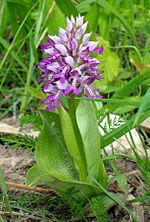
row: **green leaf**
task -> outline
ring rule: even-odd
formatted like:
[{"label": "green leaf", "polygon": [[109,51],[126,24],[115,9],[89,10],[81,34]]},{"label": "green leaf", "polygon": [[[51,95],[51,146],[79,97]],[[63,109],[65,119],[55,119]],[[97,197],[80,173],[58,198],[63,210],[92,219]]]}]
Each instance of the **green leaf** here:
[{"label": "green leaf", "polygon": [[[115,77],[119,74],[120,68],[120,60],[116,53],[111,51],[109,42],[105,40],[101,37],[97,39],[99,40],[101,45],[103,45],[104,49],[104,50],[103,54],[95,56],[102,62],[99,67],[100,69],[104,71],[104,81],[105,79],[108,83],[109,82],[113,81]],[[98,82],[101,82],[99,81],[98,80],[96,84],[98,85]]]},{"label": "green leaf", "polygon": [[[135,96],[131,97],[127,97],[123,99],[110,99],[112,98],[108,99],[102,98],[103,99],[95,98],[87,98],[83,97],[83,98],[81,97],[80,99],[83,100],[90,100],[96,102],[100,102],[107,103],[112,105],[115,104],[119,106],[121,105],[122,106],[128,104],[128,105],[139,106],[141,104],[142,98],[138,96]],[[77,99],[79,99],[77,96],[76,100]]]},{"label": "green leaf", "polygon": [[116,98],[121,99],[125,97],[130,96],[130,94],[134,92],[138,87],[143,85],[145,82],[146,81],[150,79],[150,69],[141,74],[136,75],[135,77],[130,80],[131,81],[126,82],[119,87],[116,91],[113,96],[113,98]]},{"label": "green leaf", "polygon": [[58,5],[61,10],[65,15],[66,16],[72,16],[70,15],[77,16],[78,15],[78,11],[77,10],[73,4],[71,0],[65,0],[65,3],[64,0],[56,0],[57,5]]},{"label": "green leaf", "polygon": [[30,45],[29,43],[30,49],[30,58],[29,67],[26,83],[24,95],[22,99],[21,108],[20,106],[20,111],[23,112],[27,109],[26,108],[28,101],[28,87],[30,86],[33,75],[33,66],[35,62],[35,61],[37,58],[37,53],[35,47],[35,46],[32,35],[30,35],[30,43],[29,41]]},{"label": "green leaf", "polygon": [[53,177],[49,175],[47,175],[49,174],[43,171],[36,165],[32,167],[28,170],[26,177],[26,184],[30,186],[34,186],[40,183],[43,184],[43,183],[47,185],[47,186],[51,186],[52,188],[52,184],[55,182],[57,181],[55,180],[58,180]]},{"label": "green leaf", "polygon": [[[150,70],[146,70],[148,71],[143,72],[145,73],[139,74],[133,78],[129,81],[124,83],[118,88],[117,89],[114,94],[113,93],[112,99],[123,99],[127,97],[130,98],[128,97],[132,94],[130,93],[134,93],[135,90],[139,88],[137,87],[144,85],[146,81],[150,79]],[[106,105],[100,110],[101,115],[102,114],[106,111],[104,110],[111,110],[109,111],[114,112],[114,109],[116,109],[116,106],[113,106],[110,104]],[[129,107],[134,109],[136,107]]]},{"label": "green leaf", "polygon": [[114,52],[109,51],[109,53],[108,54],[104,54],[103,62],[101,67],[102,71],[103,69],[106,75],[104,75],[104,79],[107,79],[107,81],[111,81],[118,75],[120,68],[120,60],[116,53]]},{"label": "green leaf", "polygon": [[43,129],[38,139],[35,149],[35,156],[38,167],[43,171],[48,173],[50,175],[59,179],[64,180],[69,180],[73,179],[78,178],[77,173],[74,167],[72,160],[69,155],[62,135],[61,124],[58,115],[54,113],[48,112],[41,112],[41,117],[43,121]]},{"label": "green leaf", "polygon": [[90,182],[95,178],[104,186],[106,185],[106,174],[103,162],[100,157],[100,136],[98,128],[97,121],[92,103],[90,101],[82,100],[81,100],[77,108],[76,115],[77,122],[81,135],[82,138],[84,151],[86,159],[87,166],[88,178]]},{"label": "green leaf", "polygon": [[38,12],[38,17],[37,21],[36,26],[34,37],[34,41],[35,45],[36,45],[38,41],[40,36],[40,32],[43,20],[44,15],[44,11],[46,2],[47,1],[43,0],[40,5],[39,14]]},{"label": "green leaf", "polygon": [[6,1],[2,1],[1,3],[0,12],[0,35],[2,35],[7,25],[8,19],[8,11],[6,5]]},{"label": "green leaf", "polygon": [[7,2],[8,15],[9,21],[10,24],[14,35],[15,35],[17,31],[19,26],[17,20],[17,4],[9,2]]},{"label": "green leaf", "polygon": [[136,40],[133,32],[131,28],[130,24],[128,24],[128,23],[124,17],[122,17],[122,16],[118,11],[117,9],[112,6],[114,5],[112,5],[108,2],[105,0],[97,0],[97,3],[104,9],[108,11],[110,12],[108,13],[113,13],[116,17],[124,26],[130,34],[133,40],[133,41],[135,44],[136,46]]},{"label": "green leaf", "polygon": [[134,120],[134,125],[136,125],[140,117],[143,113],[144,112],[150,109],[150,90],[149,88],[143,98],[143,101],[142,101],[138,111],[136,115],[135,122]]},{"label": "green leaf", "polygon": [[51,8],[52,10],[52,11],[51,12],[46,23],[46,27],[48,28],[48,33],[52,35],[57,34],[58,34],[58,30],[60,26],[61,27],[64,28],[65,26],[65,20],[64,16],[62,12],[56,4],[53,8],[53,10],[52,8],[52,4],[55,2],[52,0],[46,0],[45,12],[45,16],[49,14],[48,13]]},{"label": "green leaf", "polygon": [[29,93],[36,98],[40,99],[44,99],[45,98],[45,94],[41,91],[38,89],[32,87],[28,85],[29,86],[26,86]]},{"label": "green leaf", "polygon": [[103,188],[101,184],[100,184],[94,179],[95,182],[106,195],[103,197],[106,197],[106,201],[108,202],[103,201],[105,202],[105,206],[107,206],[107,202],[109,207],[109,205],[111,200],[116,203],[120,206],[127,212],[130,214],[128,215],[131,215],[133,219],[133,215],[132,212],[124,205],[124,201],[125,202],[123,197],[124,197],[122,194],[120,195],[121,194],[117,195],[115,194],[107,191],[107,190]]},{"label": "green leaf", "polygon": [[127,188],[127,179],[124,174],[118,173],[120,174],[114,175],[116,176],[111,177],[108,183],[108,185],[110,185],[114,183],[116,180],[118,184],[118,185],[120,189],[120,190],[124,192]]},{"label": "green leaf", "polygon": [[147,195],[144,196],[135,198],[128,201],[130,203],[139,202],[143,202],[148,200],[149,202],[150,200],[150,195],[146,196]]},{"label": "green leaf", "polygon": [[[87,202],[87,197],[89,198],[97,194],[97,195],[100,194],[100,189],[98,189],[98,187],[85,183],[78,181],[64,181],[52,176],[47,172],[43,171],[36,165],[32,167],[28,171],[26,179],[26,184],[30,186],[34,186],[38,184],[44,184],[50,187],[55,190],[58,194],[63,196],[66,191],[67,193],[70,189],[70,191],[75,188],[81,195],[81,199],[85,199],[83,200]],[[71,193],[70,194],[71,196]]]},{"label": "green leaf", "polygon": [[[119,102],[119,99],[118,101],[118,105],[116,102],[116,104],[109,105],[109,110],[110,114],[112,112],[118,114],[122,114],[126,113],[135,109],[140,105],[142,98],[138,96],[132,96],[130,97],[126,97]],[[111,99],[114,100],[116,99]],[[116,101],[117,102],[117,98]]]},{"label": "green leaf", "polygon": [[4,176],[2,169],[0,167],[0,184],[3,194],[6,195],[7,193],[7,189]]},{"label": "green leaf", "polygon": [[30,186],[34,186],[38,184],[44,184],[53,189],[60,195],[61,195],[65,192],[67,192],[67,190],[72,188],[73,187],[72,183],[66,183],[51,175],[51,174],[44,170],[44,171],[40,169],[36,164],[35,166],[31,167],[28,172],[26,178],[26,184]]},{"label": "green leaf", "polygon": [[95,0],[86,0],[82,2],[77,5],[76,7],[80,14],[90,11],[92,6],[91,7],[91,3],[95,2]]},{"label": "green leaf", "polygon": [[[87,177],[86,164],[85,157],[83,149],[82,143],[76,124],[74,117],[74,108],[72,111],[72,119],[71,116],[63,107],[60,107],[60,110],[59,110],[63,134],[68,151],[74,162],[74,164],[79,174],[79,177],[81,181],[86,181]],[[72,102],[73,104],[73,101]]]},{"label": "green leaf", "polygon": [[109,194],[110,196],[105,195],[104,197],[104,201],[103,199],[105,205],[108,209],[112,207],[110,206],[116,205],[116,203],[122,203],[123,205],[124,201],[124,198],[125,200],[124,194],[119,193],[115,193],[109,192]]},{"label": "green leaf", "polygon": [[92,29],[92,33],[95,32],[96,32],[97,28],[99,13],[99,5],[96,3],[95,2],[92,6],[90,11],[86,14],[85,19],[86,20],[88,21],[88,28],[87,32],[89,31],[90,33]]},{"label": "green leaf", "polygon": [[[23,69],[27,74],[28,70],[26,66],[20,58],[15,52],[13,49],[10,53],[12,56],[15,61],[16,59],[16,61]],[[10,45],[5,39],[0,36],[0,42],[6,50],[7,49],[8,49]]]}]

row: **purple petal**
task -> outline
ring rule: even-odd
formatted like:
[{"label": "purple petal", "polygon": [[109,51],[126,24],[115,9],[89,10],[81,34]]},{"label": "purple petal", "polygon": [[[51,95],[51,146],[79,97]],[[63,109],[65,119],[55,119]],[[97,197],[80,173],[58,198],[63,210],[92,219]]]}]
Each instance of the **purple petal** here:
[{"label": "purple petal", "polygon": [[55,62],[47,65],[47,69],[53,71],[53,72],[57,72],[60,65],[58,64],[60,63]]},{"label": "purple petal", "polygon": [[71,21],[75,26],[75,19],[71,14]]},{"label": "purple petal", "polygon": [[44,59],[40,62],[39,68],[42,72],[42,74],[38,81],[40,82],[42,81],[44,82],[42,90],[49,95],[43,101],[46,105],[46,110],[54,111],[60,104],[60,101],[65,94],[70,99],[70,94],[78,95],[83,92],[85,96],[91,98],[95,97],[100,98],[98,93],[98,89],[93,86],[92,85],[95,80],[100,80],[102,77],[99,75],[101,71],[96,68],[100,63],[100,61],[92,57],[89,53],[94,52],[100,54],[103,52],[103,46],[97,47],[98,42],[90,41],[91,33],[84,34],[86,30],[87,26],[87,22],[83,24],[83,16],[78,15],[76,19],[72,15],[70,19],[68,17],[66,20],[67,25],[66,30],[61,28],[59,30],[59,36],[48,36],[48,42],[41,47],[44,53],[48,55],[48,58]]},{"label": "purple petal", "polygon": [[61,28],[59,28],[59,35],[60,39],[64,42],[67,42],[68,40],[67,34],[66,30],[65,30]]},{"label": "purple petal", "polygon": [[52,104],[48,104],[46,108],[46,111],[52,111],[52,113],[55,109],[50,105]]},{"label": "purple petal", "polygon": [[68,65],[69,64],[72,68],[74,64],[74,59],[70,56],[66,56],[68,57],[65,57],[65,61]]},{"label": "purple petal", "polygon": [[56,36],[57,35],[53,36],[48,35],[48,41],[49,39],[51,43],[52,42],[56,44],[62,43],[61,42],[60,37]]},{"label": "purple petal", "polygon": [[66,47],[62,44],[55,44],[55,48],[61,52],[63,56],[64,55],[68,52],[67,51]]},{"label": "purple petal", "polygon": [[54,50],[53,48],[46,48],[48,49],[43,49],[43,50],[46,54],[51,55],[56,52]]},{"label": "purple petal", "polygon": [[55,98],[54,103],[55,108],[58,108],[59,104],[59,100],[57,98],[56,100]]},{"label": "purple petal", "polygon": [[67,81],[66,80],[63,84],[61,81],[57,81],[56,84],[58,88],[58,89],[62,90],[66,90],[66,89],[68,86],[69,85]]},{"label": "purple petal", "polygon": [[66,20],[67,25],[67,29],[70,33],[71,32],[73,28],[73,24],[72,23],[69,19],[68,17]]},{"label": "purple petal", "polygon": [[104,50],[103,46],[100,46],[100,47],[93,50],[93,52],[95,52],[99,54],[102,54]]},{"label": "purple petal", "polygon": [[79,40],[86,30],[88,22],[85,23],[79,28],[75,34],[75,38]]},{"label": "purple petal", "polygon": [[92,33],[88,33],[84,35],[82,40],[82,44],[85,45],[89,44],[88,43]]},{"label": "purple petal", "polygon": [[88,56],[90,52],[89,47],[88,47],[81,52],[83,56],[79,57],[82,58],[87,57]]},{"label": "purple petal", "polygon": [[88,43],[89,50],[92,51],[97,47],[98,43],[99,42],[91,41]]},{"label": "purple petal", "polygon": [[80,94],[79,90],[75,87],[74,86],[73,91],[75,95],[79,95]]},{"label": "purple petal", "polygon": [[69,42],[69,49],[72,50],[77,49],[78,45],[78,43],[76,39],[72,39],[72,37]]},{"label": "purple petal", "polygon": [[79,91],[76,87],[73,87],[72,86],[68,87],[65,91],[64,94],[67,95],[73,91],[75,95],[79,95],[80,92]]},{"label": "purple petal", "polygon": [[80,14],[76,19],[76,26],[79,27],[83,25],[83,21],[84,17],[82,16],[81,18]]}]

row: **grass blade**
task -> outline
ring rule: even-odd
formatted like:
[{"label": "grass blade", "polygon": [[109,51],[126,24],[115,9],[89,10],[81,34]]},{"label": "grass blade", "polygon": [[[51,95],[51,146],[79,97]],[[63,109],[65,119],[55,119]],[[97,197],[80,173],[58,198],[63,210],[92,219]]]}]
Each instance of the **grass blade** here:
[{"label": "grass blade", "polygon": [[[11,51],[10,54],[12,55],[13,59],[17,61],[17,62],[23,69],[27,74],[27,70],[28,70],[26,66],[22,61],[18,55],[13,51]],[[2,44],[4,48],[8,50],[8,49],[10,45],[5,39],[0,36],[0,40],[1,46]]]},{"label": "grass blade", "polygon": [[140,117],[143,113],[144,112],[150,109],[150,88],[149,88],[143,98],[143,101],[142,101],[138,111],[136,115],[136,116],[134,123],[134,127],[136,125],[139,120]]},{"label": "grass blade", "polygon": [[25,23],[32,11],[36,6],[38,2],[35,2],[35,3],[28,12],[22,22],[14,37],[14,38],[6,52],[5,55],[0,64],[0,72],[2,68],[11,50],[13,46],[13,45],[17,38],[21,30]]},{"label": "grass blade", "polygon": [[4,198],[5,198],[6,202],[7,209],[9,210],[10,216],[12,222],[15,222],[14,217],[12,213],[12,211],[8,197],[6,184],[5,181],[5,180],[2,169],[0,167],[0,184]]},{"label": "grass blade", "polygon": [[35,32],[34,40],[35,46],[38,41],[40,35],[40,31],[43,20],[45,6],[45,2],[46,4],[45,0],[43,0],[42,2],[41,0],[41,5],[39,11],[37,23],[35,31]]},{"label": "grass blade", "polygon": [[35,57],[35,50],[36,52],[34,42],[32,36],[30,36],[30,60],[28,73],[27,78],[25,89],[25,92],[23,97],[22,102],[20,109],[20,112],[24,112],[25,111],[28,100],[29,95],[28,92],[28,88],[30,85],[32,79],[33,71],[33,66],[36,58]]},{"label": "grass blade", "polygon": [[0,33],[2,36],[2,34],[6,27],[8,19],[8,12],[6,8],[6,1],[1,1],[3,2],[0,2],[1,5],[0,10]]}]

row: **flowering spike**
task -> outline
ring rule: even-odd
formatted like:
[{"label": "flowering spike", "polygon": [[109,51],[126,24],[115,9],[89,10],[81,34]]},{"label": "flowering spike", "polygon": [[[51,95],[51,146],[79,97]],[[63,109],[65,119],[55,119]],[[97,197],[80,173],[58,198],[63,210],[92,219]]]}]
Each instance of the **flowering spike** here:
[{"label": "flowering spike", "polygon": [[77,19],[72,16],[71,15],[71,19],[67,18],[66,21],[67,26],[66,29],[59,28],[59,36],[48,36],[48,43],[41,46],[44,53],[48,54],[48,58],[41,60],[39,68],[42,72],[39,82],[45,81],[42,90],[48,95],[42,102],[46,104],[46,110],[54,111],[60,105],[60,101],[63,96],[67,96],[69,99],[72,94],[77,95],[83,95],[89,98],[101,98],[98,93],[98,89],[93,86],[92,85],[95,80],[99,80],[102,78],[99,74],[103,72],[97,69],[97,67],[100,63],[100,61],[90,56],[90,53],[93,52],[100,54],[103,52],[103,45],[97,48],[98,42],[90,41],[91,33],[84,34],[86,30],[88,22],[83,23],[84,16],[78,15]]}]

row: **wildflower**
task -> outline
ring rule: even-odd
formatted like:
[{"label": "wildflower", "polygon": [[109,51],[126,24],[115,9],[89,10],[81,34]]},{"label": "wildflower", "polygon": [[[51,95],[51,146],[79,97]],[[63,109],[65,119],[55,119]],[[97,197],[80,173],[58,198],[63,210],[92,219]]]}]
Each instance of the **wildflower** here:
[{"label": "wildflower", "polygon": [[100,97],[98,94],[98,89],[91,84],[96,80],[102,79],[100,75],[102,72],[97,69],[97,67],[100,63],[100,61],[90,56],[90,53],[93,52],[100,54],[103,52],[103,45],[97,48],[98,42],[90,41],[91,33],[84,34],[86,30],[88,22],[84,23],[83,22],[84,17],[79,15],[76,19],[71,15],[71,19],[67,18],[66,21],[66,30],[61,28],[59,30],[59,36],[48,36],[48,40],[46,44],[42,45],[41,47],[44,53],[48,55],[48,58],[44,59],[40,62],[39,69],[43,72],[38,82],[42,82],[44,79],[44,84],[42,90],[48,95],[43,101],[47,106],[46,110],[54,111],[58,107],[63,96],[70,98],[71,94],[78,95],[83,95],[89,98]]}]

